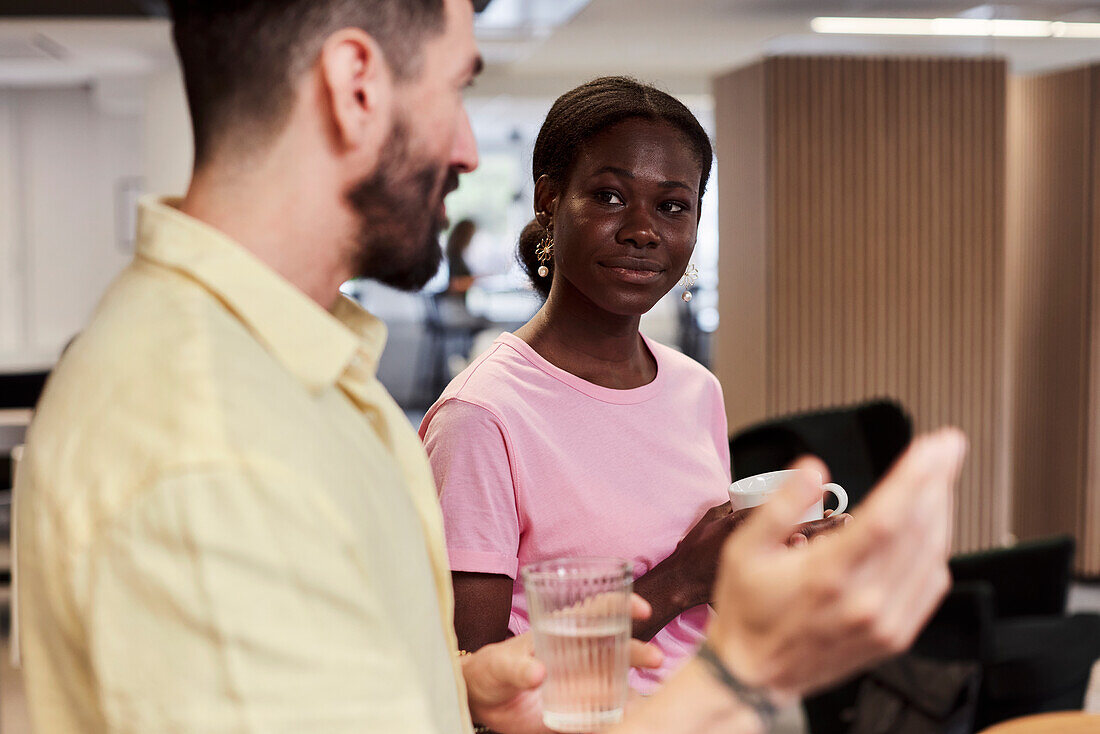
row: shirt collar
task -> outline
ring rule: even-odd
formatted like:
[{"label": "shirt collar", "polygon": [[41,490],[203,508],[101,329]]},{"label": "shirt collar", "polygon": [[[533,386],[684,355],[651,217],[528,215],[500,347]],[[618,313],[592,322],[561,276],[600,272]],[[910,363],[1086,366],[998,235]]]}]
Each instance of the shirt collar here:
[{"label": "shirt collar", "polygon": [[188,275],[218,297],[227,307],[282,364],[313,392],[335,384],[352,361],[374,375],[386,340],[386,325],[348,298],[341,296],[330,313],[225,234],[179,210],[177,199],[147,197],[142,200],[139,213],[137,256]]}]

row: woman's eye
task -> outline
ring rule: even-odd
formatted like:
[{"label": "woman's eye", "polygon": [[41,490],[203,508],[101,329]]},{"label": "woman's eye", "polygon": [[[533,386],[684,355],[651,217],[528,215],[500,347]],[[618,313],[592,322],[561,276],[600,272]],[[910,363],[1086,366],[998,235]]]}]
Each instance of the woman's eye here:
[{"label": "woman's eye", "polygon": [[619,195],[612,191],[601,191],[596,194],[596,198],[603,203],[610,204],[622,204],[623,201]]}]

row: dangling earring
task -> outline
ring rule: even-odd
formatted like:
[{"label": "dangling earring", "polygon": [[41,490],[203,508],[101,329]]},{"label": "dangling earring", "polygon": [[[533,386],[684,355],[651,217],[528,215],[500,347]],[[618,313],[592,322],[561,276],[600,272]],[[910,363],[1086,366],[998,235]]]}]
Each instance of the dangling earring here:
[{"label": "dangling earring", "polygon": [[685,287],[685,291],[681,294],[681,299],[686,303],[691,301],[693,296],[690,289],[694,286],[698,276],[698,270],[694,264],[690,263],[678,285]]},{"label": "dangling earring", "polygon": [[546,278],[550,272],[547,264],[552,260],[553,254],[553,234],[548,226],[542,239],[536,249],[536,255],[540,265],[537,270],[537,274],[542,278]]}]

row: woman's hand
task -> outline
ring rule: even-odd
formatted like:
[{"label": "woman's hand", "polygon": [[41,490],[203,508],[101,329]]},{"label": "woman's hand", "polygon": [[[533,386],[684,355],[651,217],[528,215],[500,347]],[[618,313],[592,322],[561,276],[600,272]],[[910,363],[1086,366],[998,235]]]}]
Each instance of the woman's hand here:
[{"label": "woman's hand", "polygon": [[[528,632],[499,643],[486,645],[474,653],[462,658],[462,672],[466,682],[469,704],[473,720],[501,734],[546,734],[550,731],[542,724],[542,706],[538,689],[546,675],[545,666],[535,658],[532,634]],[[636,640],[630,640],[630,666],[638,668],[658,668],[664,660],[659,649]],[[647,602],[635,594],[632,599],[632,615],[635,620],[645,619],[652,612]]]},{"label": "woman's hand", "polygon": [[[732,511],[730,501],[709,509],[683,538],[670,556],[641,577],[635,580],[635,590],[654,606],[654,615],[644,623],[635,626],[634,636],[640,639],[649,639],[680,613],[700,604],[710,603],[722,547],[729,536],[748,519],[757,507]],[[812,539],[834,531],[848,523],[851,518],[847,513],[835,514],[827,510],[824,519],[797,525],[786,542],[791,547],[800,547]]]},{"label": "woman's hand", "polygon": [[851,516],[846,513],[835,513],[831,510],[826,510],[823,519],[800,524],[795,532],[787,539],[787,545],[793,548],[802,547],[809,541],[839,529],[851,521]]},{"label": "woman's hand", "polygon": [[754,508],[732,511],[730,501],[707,511],[679,543],[669,558],[683,586],[681,594],[684,599],[685,609],[710,602],[722,548],[726,540],[750,515]]},{"label": "woman's hand", "polygon": [[634,580],[634,591],[649,601],[654,613],[645,621],[635,623],[633,635],[636,639],[649,640],[675,617],[690,608],[709,602],[722,546],[727,538],[750,514],[751,510],[732,512],[729,502],[712,508],[692,527],[668,557]]},{"label": "woman's hand", "polygon": [[[710,603],[722,547],[729,536],[737,530],[757,508],[750,508],[732,511],[730,501],[709,509],[683,538],[670,556],[635,581],[635,590],[651,603],[655,612],[647,621],[635,624],[634,637],[648,641],[675,617],[694,606]],[[822,536],[844,526],[851,518],[846,514],[834,515],[829,511],[824,519],[798,525],[786,542],[790,547],[800,547],[813,538]]]}]

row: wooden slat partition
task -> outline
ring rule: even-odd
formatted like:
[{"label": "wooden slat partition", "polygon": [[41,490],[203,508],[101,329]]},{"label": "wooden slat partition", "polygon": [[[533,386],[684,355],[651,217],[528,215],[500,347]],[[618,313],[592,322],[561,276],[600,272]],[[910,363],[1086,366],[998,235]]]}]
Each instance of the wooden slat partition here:
[{"label": "wooden slat partition", "polygon": [[1065,532],[1078,538],[1077,572],[1100,577],[1100,359],[1100,263],[1097,258],[1100,157],[1097,140],[1100,133],[1100,74],[1095,67],[1011,80],[1009,90],[1007,229],[1010,339],[1014,389],[1013,472],[1016,495],[1014,519],[1017,533],[1023,538]]},{"label": "wooden slat partition", "polygon": [[1006,382],[1004,205],[1005,189],[1005,63],[989,59],[890,59],[827,57],[775,57],[715,80],[721,232],[719,326],[714,367],[723,384],[731,431],[775,415],[883,396],[895,397],[913,414],[917,431],[952,422],[967,431],[973,447],[960,483],[955,532],[955,547],[963,551],[1001,543],[1008,538],[1011,510],[1008,462],[1008,387]]},{"label": "wooden slat partition", "polygon": [[1090,368],[1089,415],[1086,433],[1089,456],[1082,528],[1079,535],[1078,570],[1081,574],[1092,577],[1100,577],[1100,375],[1097,371],[1100,367],[1100,256],[1096,256],[1100,243],[1100,141],[1100,71],[1100,67],[1093,66],[1091,70],[1090,96],[1091,100],[1090,125],[1090,165],[1091,182],[1084,198],[1091,221],[1090,232],[1092,249],[1090,304],[1089,305],[1091,320],[1089,331],[1090,351]]},{"label": "wooden slat partition", "polygon": [[[720,301],[735,307],[721,309],[721,334],[736,333],[737,339],[717,338],[714,344],[715,359],[738,383],[723,384],[728,417],[767,415],[766,393],[761,389],[731,389],[729,384],[766,385],[773,332],[767,328],[770,302],[767,296],[774,253],[767,245],[771,237],[770,201],[764,183],[771,178],[764,146],[768,118],[763,101],[764,89],[764,65],[754,65],[717,80],[715,99],[718,120],[743,136],[745,144],[727,145],[720,152],[719,174],[721,241],[737,241],[735,268],[730,259],[720,253]],[[718,137],[719,147],[723,138],[721,132]]]}]

